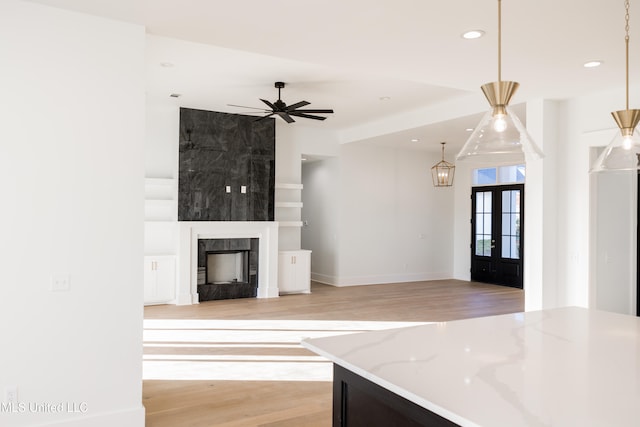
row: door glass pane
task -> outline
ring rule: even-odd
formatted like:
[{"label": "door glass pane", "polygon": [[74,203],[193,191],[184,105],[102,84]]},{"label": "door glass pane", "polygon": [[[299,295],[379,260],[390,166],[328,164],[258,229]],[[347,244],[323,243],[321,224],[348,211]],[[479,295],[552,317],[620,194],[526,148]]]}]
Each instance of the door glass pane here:
[{"label": "door glass pane", "polygon": [[502,246],[501,255],[503,258],[520,259],[520,190],[508,190],[502,192],[502,232],[501,240]]},{"label": "door glass pane", "polygon": [[484,237],[480,235],[476,235],[476,244],[475,255],[480,256],[484,256]]},{"label": "door glass pane", "polygon": [[492,216],[490,213],[486,213],[482,215],[484,215],[484,219],[483,234],[491,235],[492,231]]},{"label": "door glass pane", "polygon": [[511,236],[511,258],[514,259],[518,259],[520,258],[519,249],[519,237],[515,236]]},{"label": "door glass pane", "polygon": [[511,214],[507,213],[503,213],[502,216],[502,234],[503,236],[507,235],[511,235],[511,230],[512,230],[511,226],[512,222],[511,220],[512,218]]},{"label": "door glass pane", "polygon": [[502,239],[502,251],[501,249],[502,254],[502,258],[511,258],[511,241],[509,236],[503,236]]},{"label": "door glass pane", "polygon": [[475,231],[475,255],[480,256],[491,256],[492,210],[492,193],[490,192],[480,192],[476,193]]},{"label": "door glass pane", "polygon": [[490,214],[492,211],[492,193],[490,192],[485,192],[483,193],[484,197],[484,205],[483,212],[486,213]]}]

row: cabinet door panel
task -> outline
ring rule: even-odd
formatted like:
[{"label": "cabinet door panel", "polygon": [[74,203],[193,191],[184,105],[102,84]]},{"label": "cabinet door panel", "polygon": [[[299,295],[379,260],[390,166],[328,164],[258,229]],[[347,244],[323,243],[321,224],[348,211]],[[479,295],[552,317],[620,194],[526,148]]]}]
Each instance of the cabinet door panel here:
[{"label": "cabinet door panel", "polygon": [[279,268],[278,272],[279,276],[279,289],[281,293],[310,293],[310,253],[307,251],[294,252],[290,251],[288,252],[281,252],[279,255]]},{"label": "cabinet door panel", "polygon": [[176,281],[175,258],[172,256],[147,256],[144,261],[144,303],[150,303],[167,302],[175,299],[175,287]]}]

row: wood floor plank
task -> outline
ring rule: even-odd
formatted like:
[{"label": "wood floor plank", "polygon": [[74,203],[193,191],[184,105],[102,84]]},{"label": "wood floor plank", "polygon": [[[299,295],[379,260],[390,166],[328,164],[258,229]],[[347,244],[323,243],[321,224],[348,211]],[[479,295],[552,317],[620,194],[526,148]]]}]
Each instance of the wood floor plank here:
[{"label": "wood floor plank", "polygon": [[[437,281],[337,288],[312,282],[312,294],[289,295],[274,299],[245,299],[205,302],[198,305],[184,306],[163,305],[145,307],[145,319],[180,320],[253,321],[252,326],[277,320],[306,321],[437,322],[524,311],[524,294],[522,290],[499,286],[452,280]],[[301,381],[144,380],[143,397],[146,410],[146,427],[327,427],[331,425],[331,382]],[[199,357],[211,357],[215,364],[217,359],[231,356],[280,358],[313,356],[307,350],[298,346],[271,347],[256,345],[239,346],[232,343],[206,347],[189,346],[187,342],[183,347],[145,347],[144,356],[166,357],[183,356],[186,361]]]}]

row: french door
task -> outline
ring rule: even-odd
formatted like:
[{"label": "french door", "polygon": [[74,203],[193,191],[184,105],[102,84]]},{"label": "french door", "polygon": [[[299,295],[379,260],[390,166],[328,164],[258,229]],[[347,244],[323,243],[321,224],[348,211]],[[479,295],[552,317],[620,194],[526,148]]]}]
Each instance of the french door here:
[{"label": "french door", "polygon": [[524,184],[519,184],[508,185],[480,187],[472,187],[472,211],[471,280],[515,287],[523,289],[523,246],[524,224]]}]

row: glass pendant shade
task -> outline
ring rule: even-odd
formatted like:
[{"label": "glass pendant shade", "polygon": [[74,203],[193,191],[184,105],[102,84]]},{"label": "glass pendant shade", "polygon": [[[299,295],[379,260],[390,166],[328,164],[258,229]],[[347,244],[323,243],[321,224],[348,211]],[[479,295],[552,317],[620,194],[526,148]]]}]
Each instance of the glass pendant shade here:
[{"label": "glass pendant shade", "polygon": [[640,169],[640,135],[634,130],[640,120],[640,110],[623,110],[612,113],[620,128],[613,139],[597,159],[590,172],[624,171],[627,170],[636,170]]},{"label": "glass pendant shade", "polygon": [[487,112],[475,129],[455,159],[479,163],[494,163],[499,162],[522,163],[526,161],[539,159],[543,157],[542,151],[538,147],[528,133],[525,127],[514,113],[506,106],[498,106]]},{"label": "glass pendant shade", "polygon": [[481,88],[491,107],[490,111],[486,113],[457,156],[456,160],[467,160],[479,163],[486,163],[507,162],[521,163],[543,157],[542,152],[533,141],[524,126],[507,105],[520,85],[515,81],[500,81],[485,84]]}]

